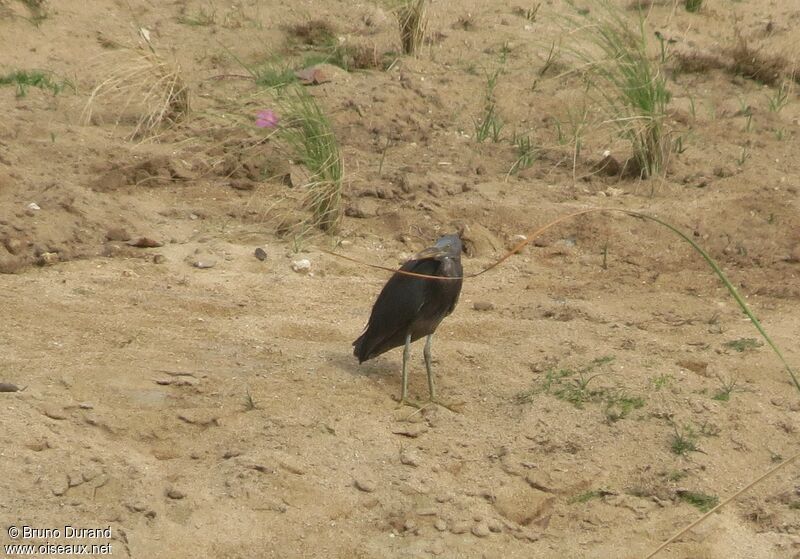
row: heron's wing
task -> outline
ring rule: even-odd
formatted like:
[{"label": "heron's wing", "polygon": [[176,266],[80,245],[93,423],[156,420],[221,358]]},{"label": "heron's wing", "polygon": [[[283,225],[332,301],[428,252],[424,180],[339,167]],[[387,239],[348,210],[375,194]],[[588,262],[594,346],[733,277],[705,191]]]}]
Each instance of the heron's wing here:
[{"label": "heron's wing", "polygon": [[[405,343],[405,337],[415,319],[426,302],[426,297],[428,292],[426,282],[433,281],[395,273],[384,286],[375,303],[365,332],[354,342],[355,352],[361,361],[369,359]],[[442,263],[434,259],[408,260],[400,270],[429,275],[436,275]]]}]

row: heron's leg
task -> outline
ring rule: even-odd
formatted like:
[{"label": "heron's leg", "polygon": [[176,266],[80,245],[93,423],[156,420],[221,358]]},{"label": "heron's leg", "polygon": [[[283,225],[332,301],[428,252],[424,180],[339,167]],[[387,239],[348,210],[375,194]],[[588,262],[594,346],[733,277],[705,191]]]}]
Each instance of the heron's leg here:
[{"label": "heron's leg", "polygon": [[426,341],[423,352],[427,374],[430,400],[434,402],[436,398],[434,382],[432,370],[431,348],[432,340],[432,335],[428,335]]},{"label": "heron's leg", "polygon": [[400,403],[402,404],[407,401],[408,381],[408,377],[407,364],[410,352],[411,334],[407,334],[405,341],[405,344],[403,353],[402,370],[401,398]]}]

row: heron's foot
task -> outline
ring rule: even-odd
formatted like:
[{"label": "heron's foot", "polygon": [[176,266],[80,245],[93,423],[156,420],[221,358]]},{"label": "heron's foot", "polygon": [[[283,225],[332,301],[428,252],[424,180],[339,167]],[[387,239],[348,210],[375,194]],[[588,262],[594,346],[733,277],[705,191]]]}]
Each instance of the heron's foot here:
[{"label": "heron's foot", "polygon": [[420,402],[406,398],[392,396],[393,399],[398,403],[397,407],[398,409],[407,406],[413,407],[419,409],[423,408],[431,404],[428,402]]},{"label": "heron's foot", "polygon": [[447,409],[454,413],[462,413],[463,407],[466,402],[456,402],[458,403],[450,402],[445,402],[437,398],[432,398],[428,400],[428,405],[435,404]]}]

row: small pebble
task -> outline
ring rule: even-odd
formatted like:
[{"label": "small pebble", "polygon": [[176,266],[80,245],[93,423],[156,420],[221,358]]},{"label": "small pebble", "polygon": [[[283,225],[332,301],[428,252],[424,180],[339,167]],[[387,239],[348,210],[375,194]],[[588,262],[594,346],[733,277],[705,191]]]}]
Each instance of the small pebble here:
[{"label": "small pebble", "polygon": [[59,261],[59,257],[57,253],[53,252],[43,252],[39,257],[37,263],[40,265],[49,265],[55,263]]},{"label": "small pebble", "polygon": [[41,209],[39,205],[37,203],[33,202],[31,202],[25,207],[29,210],[33,211],[37,211]]},{"label": "small pebble", "polygon": [[491,533],[488,524],[484,520],[473,525],[471,530],[473,535],[480,538],[487,537]]},{"label": "small pebble", "polygon": [[487,519],[487,524],[490,531],[494,533],[500,533],[502,530],[502,523],[496,519],[489,519],[488,521]]},{"label": "small pebble", "polygon": [[169,488],[166,492],[166,496],[171,499],[178,500],[182,499],[186,497],[185,493],[175,488]]},{"label": "small pebble", "polygon": [[354,480],[354,484],[356,488],[360,490],[365,492],[370,493],[374,492],[377,488],[376,483],[372,480],[367,478],[359,477]]},{"label": "small pebble", "polygon": [[106,233],[106,239],[109,241],[129,241],[131,238],[130,234],[123,228],[119,227],[115,227],[109,229]]},{"label": "small pebble", "polygon": [[311,268],[311,262],[307,259],[297,260],[292,262],[291,267],[293,271],[297,273],[306,274],[310,272]]},{"label": "small pebble", "polygon": [[463,534],[469,531],[471,526],[471,523],[467,521],[455,521],[450,527],[450,532],[454,534]]},{"label": "small pebble", "polygon": [[477,301],[473,303],[473,309],[477,311],[489,311],[494,309],[493,303],[485,301]]},{"label": "small pebble", "polygon": [[157,264],[161,264],[165,262],[166,261],[166,257],[162,254],[155,254],[153,257],[153,263]]},{"label": "small pebble", "polygon": [[94,407],[92,403],[88,402],[82,402],[78,405],[80,409],[89,410],[94,409]]},{"label": "small pebble", "polygon": [[266,252],[263,248],[259,247],[255,249],[254,254],[256,258],[260,261],[265,261],[267,258],[267,254]]},{"label": "small pebble", "polygon": [[44,415],[52,419],[57,420],[65,420],[67,417],[63,410],[53,407],[48,407],[43,411]]},{"label": "small pebble", "polygon": [[159,247],[163,246],[163,243],[154,239],[147,237],[141,237],[137,239],[128,243],[131,246],[139,248],[152,248]]},{"label": "small pebble", "polygon": [[212,260],[198,260],[193,262],[193,266],[199,269],[208,269],[213,268],[216,264],[216,262]]},{"label": "small pebble", "polygon": [[421,423],[415,423],[410,424],[406,424],[398,427],[393,430],[392,433],[404,436],[411,438],[417,438],[422,434],[428,431],[428,425]]},{"label": "small pebble", "polygon": [[402,464],[415,467],[419,465],[420,459],[416,452],[410,449],[403,449],[400,453],[400,460]]},{"label": "small pebble", "polygon": [[407,519],[404,524],[404,530],[408,532],[416,532],[418,528],[416,523],[415,521],[411,519]]},{"label": "small pebble", "polygon": [[441,518],[437,518],[434,523],[434,525],[435,529],[441,532],[446,531],[447,527],[447,526],[446,522],[442,519]]}]

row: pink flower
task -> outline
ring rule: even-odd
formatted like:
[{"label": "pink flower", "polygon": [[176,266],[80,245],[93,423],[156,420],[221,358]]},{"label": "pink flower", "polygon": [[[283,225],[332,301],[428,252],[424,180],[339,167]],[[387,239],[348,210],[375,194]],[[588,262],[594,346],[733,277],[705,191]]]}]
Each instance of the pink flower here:
[{"label": "pink flower", "polygon": [[279,121],[279,117],[273,110],[269,109],[264,109],[266,110],[259,111],[256,116],[256,126],[260,128],[274,128],[278,126]]}]

